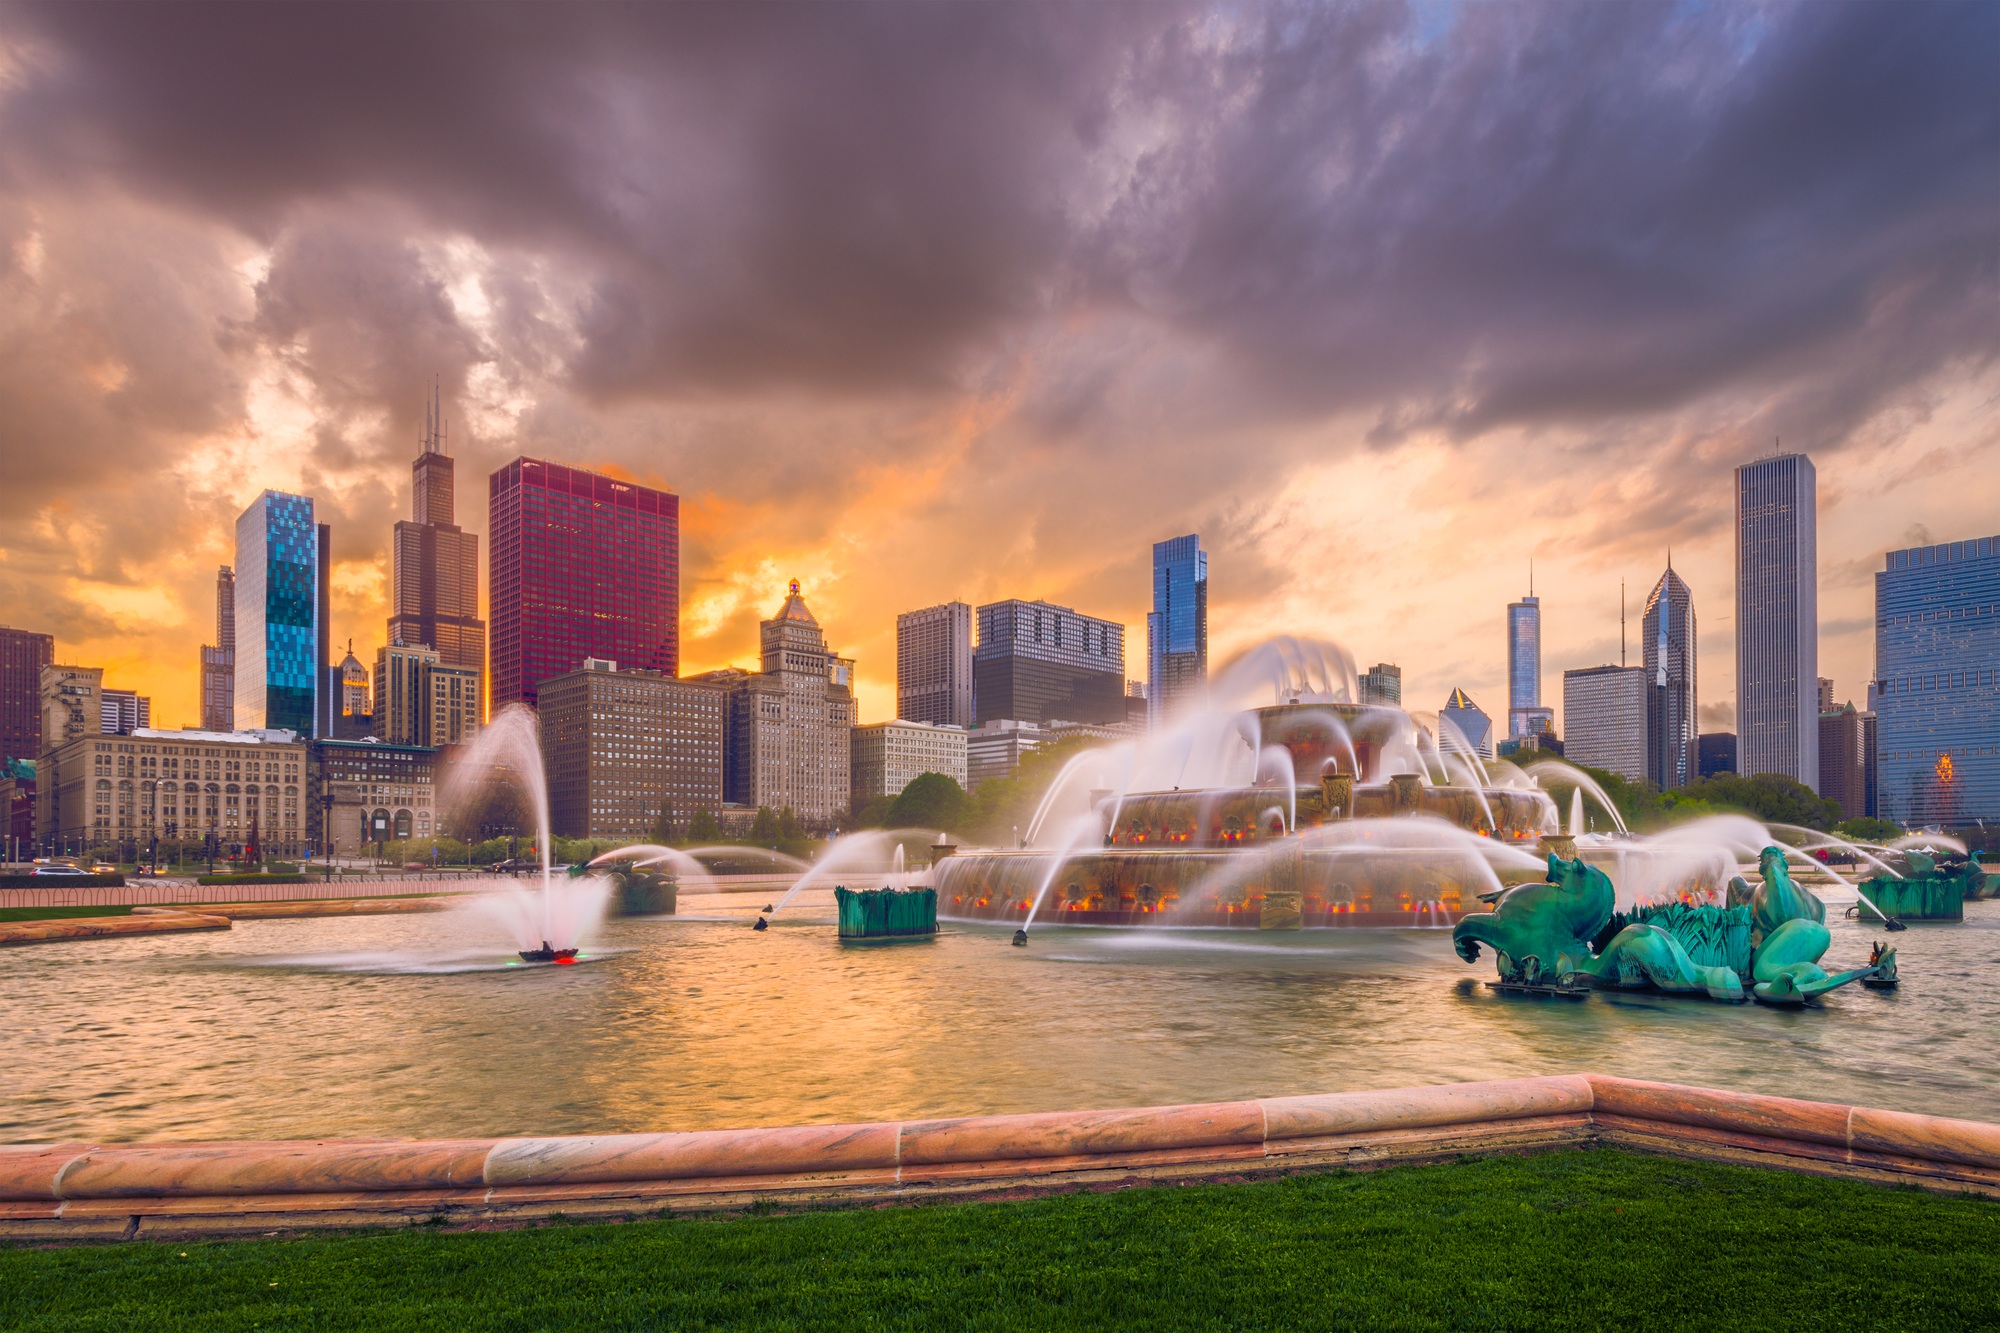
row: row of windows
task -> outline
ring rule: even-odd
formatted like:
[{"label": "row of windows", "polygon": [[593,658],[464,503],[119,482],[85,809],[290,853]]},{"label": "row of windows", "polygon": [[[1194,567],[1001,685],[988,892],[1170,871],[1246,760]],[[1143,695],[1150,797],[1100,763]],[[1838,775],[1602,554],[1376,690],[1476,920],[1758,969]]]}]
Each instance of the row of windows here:
[{"label": "row of windows", "polygon": [[1953,689],[1988,688],[2000,683],[2000,671],[1989,668],[1979,670],[1895,677],[1882,683],[1881,694],[1918,693]]}]

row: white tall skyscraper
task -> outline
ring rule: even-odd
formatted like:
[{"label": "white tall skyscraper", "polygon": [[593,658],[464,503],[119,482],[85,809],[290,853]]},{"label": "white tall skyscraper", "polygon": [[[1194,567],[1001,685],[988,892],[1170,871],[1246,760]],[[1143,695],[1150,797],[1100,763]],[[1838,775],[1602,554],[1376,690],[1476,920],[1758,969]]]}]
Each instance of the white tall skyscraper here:
[{"label": "white tall skyscraper", "polygon": [[1736,588],[1738,771],[1746,775],[1767,773],[1787,775],[1816,790],[1819,782],[1816,521],[1816,474],[1811,460],[1801,453],[1763,458],[1736,469]]}]

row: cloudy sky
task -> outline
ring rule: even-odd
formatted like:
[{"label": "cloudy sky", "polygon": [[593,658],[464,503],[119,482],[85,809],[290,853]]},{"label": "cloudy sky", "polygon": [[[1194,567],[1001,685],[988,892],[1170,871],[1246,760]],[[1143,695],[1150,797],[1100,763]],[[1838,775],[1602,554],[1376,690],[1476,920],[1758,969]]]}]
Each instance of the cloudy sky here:
[{"label": "cloudy sky", "polygon": [[1559,703],[1561,669],[1617,659],[1621,578],[1634,613],[1671,554],[1696,596],[1705,723],[1727,722],[1734,693],[1730,470],[1781,441],[1819,464],[1822,671],[1855,698],[1872,666],[1872,573],[1889,547],[2000,532],[2000,7],[1989,3],[1168,3],[236,6],[0,3],[0,622],[53,631],[61,660],[106,664],[110,683],[151,691],[164,724],[196,721],[196,660],[236,513],[264,486],[312,493],[335,528],[335,632],[369,659],[384,637],[388,530],[403,515],[425,391],[441,382],[469,527],[484,530],[482,476],[522,452],[661,484],[683,496],[683,670],[750,659],[756,626],[796,575],[837,647],[859,656],[864,719],[894,713],[894,612],[953,598],[1046,597],[1128,624],[1128,674],[1142,676],[1150,542],[1196,530],[1211,550],[1211,632],[1218,657],[1278,632],[1324,637],[1404,667],[1411,702],[1435,709],[1454,685],[1503,710],[1504,606],[1534,577],[1545,608],[1545,694]]}]

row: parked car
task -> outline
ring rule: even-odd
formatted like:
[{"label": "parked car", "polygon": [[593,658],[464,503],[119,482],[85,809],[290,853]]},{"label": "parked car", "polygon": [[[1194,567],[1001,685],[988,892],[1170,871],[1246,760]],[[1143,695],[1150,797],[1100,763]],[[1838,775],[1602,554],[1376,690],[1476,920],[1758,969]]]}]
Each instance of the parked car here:
[{"label": "parked car", "polygon": [[495,873],[514,874],[537,872],[542,868],[538,859],[512,858],[495,863],[491,868]]}]

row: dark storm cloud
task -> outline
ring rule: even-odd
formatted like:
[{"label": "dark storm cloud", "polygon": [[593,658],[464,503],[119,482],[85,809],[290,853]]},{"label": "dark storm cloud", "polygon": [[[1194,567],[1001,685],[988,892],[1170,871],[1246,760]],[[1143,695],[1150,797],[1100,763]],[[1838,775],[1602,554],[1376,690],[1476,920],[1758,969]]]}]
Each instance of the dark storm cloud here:
[{"label": "dark storm cloud", "polygon": [[[1667,5],[1469,4],[1427,35],[1400,4],[1333,6],[311,6],[63,5],[11,11],[37,45],[6,114],[16,172],[106,170],[273,234],[299,202],[381,192],[489,242],[566,250],[588,267],[571,376],[597,394],[704,393],[783,383],[841,392],[939,385],[1026,320],[1083,309],[1122,310],[1222,348],[1268,410],[1375,409],[1385,438],[1433,422],[1467,435],[1497,425],[1662,411],[1731,385],[1780,384],[1814,430],[1836,431],[1951,357],[1989,354],[2000,216],[2000,7],[1969,4]],[[1086,431],[1103,386],[1082,385],[1051,409],[1058,427]]]}]

